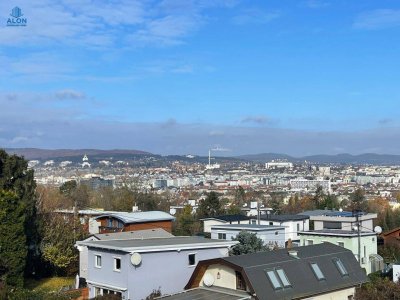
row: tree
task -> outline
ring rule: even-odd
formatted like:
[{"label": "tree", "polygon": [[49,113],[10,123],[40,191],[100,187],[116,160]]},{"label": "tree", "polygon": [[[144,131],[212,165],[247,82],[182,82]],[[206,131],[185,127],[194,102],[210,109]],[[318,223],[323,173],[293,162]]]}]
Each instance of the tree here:
[{"label": "tree", "polygon": [[190,205],[185,205],[182,211],[178,215],[175,223],[175,227],[174,234],[177,235],[190,236],[194,234],[197,228],[196,223],[195,217],[193,215],[192,210],[192,206]]},{"label": "tree", "polygon": [[210,192],[206,198],[205,200],[200,201],[198,209],[197,208],[197,213],[199,218],[205,218],[217,216],[223,213],[223,210],[220,203],[218,195],[216,192]]},{"label": "tree", "polygon": [[[28,250],[25,268],[25,274],[31,274],[35,269],[35,265],[38,261],[39,257],[38,247],[39,241],[39,237],[37,229],[36,210],[36,197],[35,192],[36,184],[34,180],[34,171],[28,168],[28,163],[24,158],[14,155],[8,155],[4,150],[0,150],[0,190],[2,190],[14,193],[16,198],[23,208],[24,210],[24,234],[26,238],[26,245]],[[1,236],[7,233],[0,231],[0,236]],[[17,207],[20,207],[18,203]]]},{"label": "tree", "polygon": [[251,233],[247,231],[242,231],[234,238],[232,239],[235,241],[239,241],[239,243],[232,247],[230,251],[230,255],[239,255],[258,252],[262,251],[266,251],[269,249],[264,245],[263,240],[259,239],[255,233]]},{"label": "tree", "polygon": [[274,194],[271,194],[271,198],[269,201],[268,205],[272,208],[275,213],[280,214],[281,210],[282,210],[284,205],[283,200],[283,199],[282,195],[276,193],[272,193]]},{"label": "tree", "polygon": [[396,299],[400,299],[400,283],[395,283],[391,281],[387,278],[376,277],[372,277],[370,282],[363,284],[360,288],[356,289],[356,293],[355,298],[357,300],[375,300]]},{"label": "tree", "polygon": [[325,196],[322,186],[318,185],[313,198],[314,206],[317,209],[324,209],[324,207],[323,200]]},{"label": "tree", "polygon": [[367,205],[366,203],[364,191],[360,188],[359,187],[350,197],[350,206],[351,210],[365,210]]},{"label": "tree", "polygon": [[76,241],[81,240],[85,238],[85,234],[82,227],[79,223],[79,219],[72,218],[64,219],[63,216],[52,213],[44,215],[44,220],[43,237],[41,245],[44,260],[50,264],[58,275],[64,274],[71,275],[76,273],[78,269],[78,264],[79,254],[77,250],[74,246]]},{"label": "tree", "polygon": [[235,193],[235,204],[239,206],[243,205],[245,203],[246,199],[246,194],[244,189],[242,188],[244,187],[239,186]]},{"label": "tree", "polygon": [[73,192],[77,189],[77,183],[75,180],[71,180],[62,184],[59,189],[61,193],[67,197],[72,197]]},{"label": "tree", "polygon": [[25,230],[24,228],[25,220],[25,206],[14,193],[2,191],[0,190],[0,269],[0,282],[2,281],[11,286],[22,287],[24,282],[24,271],[26,263],[27,250]]},{"label": "tree", "polygon": [[228,208],[226,212],[229,215],[238,215],[242,214],[242,211],[239,206],[236,205],[232,203]]}]

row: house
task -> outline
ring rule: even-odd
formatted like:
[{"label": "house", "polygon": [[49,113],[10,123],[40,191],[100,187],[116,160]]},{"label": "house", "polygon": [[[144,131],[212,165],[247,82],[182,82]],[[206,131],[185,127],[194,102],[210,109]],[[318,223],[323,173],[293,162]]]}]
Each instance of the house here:
[{"label": "house", "polygon": [[305,246],[324,243],[331,243],[342,247],[349,250],[353,253],[357,260],[358,260],[360,250],[361,259],[360,264],[362,268],[365,268],[367,274],[378,271],[383,269],[383,258],[377,254],[377,234],[374,232],[363,231],[358,235],[358,231],[351,231],[330,229],[326,230],[318,230],[303,232],[299,232],[301,245]]},{"label": "house", "polygon": [[347,230],[352,230],[354,226],[357,226],[357,222],[361,222],[360,223],[362,230],[374,231],[373,220],[377,218],[377,214],[373,213],[359,213],[346,211],[326,210],[317,210],[313,211],[305,211],[298,215],[305,215],[309,216],[311,222],[314,230],[332,229]]},{"label": "house", "polygon": [[[290,299],[312,299],[316,300],[323,299],[353,299],[356,287],[368,280],[351,251],[329,243],[300,247],[291,250],[283,249],[266,252],[262,252],[238,256],[226,257],[200,261],[196,267],[185,289],[189,291],[203,291],[205,287],[210,291],[221,289],[228,291],[240,291],[257,300]],[[186,300],[195,298],[186,297],[182,293],[164,298],[167,300]],[[206,295],[200,299],[219,299],[221,298],[211,298]],[[220,299],[247,299],[249,298],[225,298]]]},{"label": "house", "polygon": [[96,221],[95,222],[95,218],[104,214],[114,214],[114,213],[118,214],[120,212],[114,211],[105,211],[101,209],[91,209],[79,210],[75,211],[74,209],[59,209],[54,211],[54,214],[55,213],[62,216],[66,220],[72,220],[75,214],[77,215],[82,226],[85,231],[88,232],[92,234],[94,233],[98,233],[98,225]]},{"label": "house", "polygon": [[203,222],[204,233],[211,233],[211,227],[216,225],[235,224],[249,224],[249,222],[250,218],[244,215],[238,214],[236,215],[224,215],[207,218],[201,219]]},{"label": "house", "polygon": [[385,232],[381,234],[381,237],[383,240],[384,245],[387,246],[391,245],[398,246],[400,245],[400,227],[398,227],[396,228]]},{"label": "house", "polygon": [[[294,245],[299,245],[300,238],[297,232],[304,231],[309,231],[309,216],[287,214],[279,215],[272,215],[268,214],[266,215],[260,215],[260,225],[266,225],[281,226],[285,227],[285,240],[286,244],[290,239]],[[257,223],[257,218],[252,218],[251,221],[252,225]]]},{"label": "house", "polygon": [[[133,231],[121,232],[101,234],[96,234],[92,235],[83,241],[84,242],[90,241],[107,240],[122,240],[137,239],[160,238],[164,238],[173,237],[173,235],[163,229],[159,228],[152,229]],[[87,278],[88,262],[88,247],[81,245],[75,245],[79,252],[79,277],[86,279]]]},{"label": "house", "polygon": [[215,225],[211,227],[211,239],[218,239],[231,240],[237,236],[241,231],[245,231],[256,234],[257,237],[264,241],[264,245],[268,246],[272,249],[276,247],[283,248],[285,247],[285,227],[279,226],[267,225],[245,224],[229,224],[225,225]]},{"label": "house", "polygon": [[107,213],[101,215],[95,218],[98,223],[98,233],[120,232],[127,231],[143,230],[146,229],[161,228],[169,232],[172,232],[172,223],[176,218],[165,212],[159,211],[148,211],[146,212],[129,212]]},{"label": "house", "polygon": [[167,238],[134,239],[126,240],[113,240],[85,241],[77,242],[77,246],[88,247],[88,264],[86,281],[88,285],[90,298],[110,293],[119,295],[121,299],[130,300],[144,299],[155,290],[160,290],[162,294],[169,294],[182,291],[198,262],[198,261],[228,256],[229,248],[237,243],[236,241],[215,240],[196,237],[171,237]]}]

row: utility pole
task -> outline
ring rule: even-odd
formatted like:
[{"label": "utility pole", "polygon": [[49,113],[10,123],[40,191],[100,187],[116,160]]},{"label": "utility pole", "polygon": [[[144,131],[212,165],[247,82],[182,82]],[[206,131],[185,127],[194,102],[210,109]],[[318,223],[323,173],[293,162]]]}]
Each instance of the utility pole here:
[{"label": "utility pole", "polygon": [[258,200],[257,203],[257,224],[260,225],[260,204]]},{"label": "utility pole", "polygon": [[358,258],[360,266],[361,266],[361,244],[360,233],[361,225],[359,219],[360,211],[358,210],[355,211],[356,215],[355,214],[356,218],[357,229],[358,243]]}]

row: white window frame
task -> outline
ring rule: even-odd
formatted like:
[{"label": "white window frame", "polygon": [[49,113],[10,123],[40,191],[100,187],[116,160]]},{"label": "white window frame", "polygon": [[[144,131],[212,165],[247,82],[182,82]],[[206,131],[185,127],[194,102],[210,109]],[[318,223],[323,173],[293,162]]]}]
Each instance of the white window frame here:
[{"label": "white window frame", "polygon": [[[102,268],[102,255],[100,254],[96,254],[94,255],[95,261],[95,268],[100,268],[98,269]],[[98,265],[98,259],[97,261],[98,256],[100,259],[100,265]]]},{"label": "white window frame", "polygon": [[[113,271],[117,272],[121,272],[122,266],[122,262],[121,257],[115,256],[113,256]],[[120,269],[118,269],[117,270],[116,265],[117,258],[120,262]]]}]

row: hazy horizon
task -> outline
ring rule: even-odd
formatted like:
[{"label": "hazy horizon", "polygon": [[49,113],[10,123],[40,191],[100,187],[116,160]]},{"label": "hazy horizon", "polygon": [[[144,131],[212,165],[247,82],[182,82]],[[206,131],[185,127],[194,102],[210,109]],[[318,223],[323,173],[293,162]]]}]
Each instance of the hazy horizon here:
[{"label": "hazy horizon", "polygon": [[[399,64],[398,53],[400,46],[400,10],[396,1],[351,1],[309,0],[290,1],[202,0],[145,1],[121,0],[93,4],[88,0],[58,1],[42,0],[30,1],[0,2],[0,14],[4,23],[0,28],[0,59],[2,80],[0,86],[0,147],[75,148],[128,148],[163,154],[208,154],[208,149],[217,147],[227,149],[221,155],[236,155],[274,152],[298,156],[316,154],[363,153],[400,154],[400,121],[397,116],[400,106]],[[6,27],[6,21],[15,5],[19,7],[27,21],[27,27]]]}]

